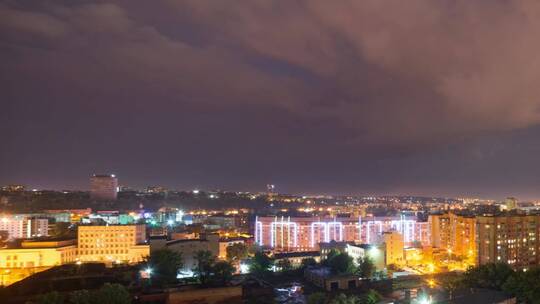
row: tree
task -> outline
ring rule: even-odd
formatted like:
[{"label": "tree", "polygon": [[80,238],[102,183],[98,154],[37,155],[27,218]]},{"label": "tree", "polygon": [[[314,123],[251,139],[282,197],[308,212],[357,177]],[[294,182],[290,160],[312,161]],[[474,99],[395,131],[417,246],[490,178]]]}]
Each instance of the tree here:
[{"label": "tree", "polygon": [[322,261],[322,264],[325,266],[329,266],[329,261],[333,259],[336,256],[340,254],[340,252],[335,249],[331,249],[327,255],[326,254],[326,258]]},{"label": "tree", "polygon": [[477,267],[469,268],[465,273],[463,277],[463,283],[468,287],[475,287],[492,289],[501,290],[503,286],[510,276],[512,276],[514,273],[513,269],[506,263],[488,263],[490,264],[481,265]]},{"label": "tree", "polygon": [[332,270],[334,272],[340,274],[350,273],[354,273],[355,272],[355,268],[352,257],[351,257],[346,253],[337,253],[339,254],[333,256],[328,259],[328,265]]},{"label": "tree", "polygon": [[70,226],[71,224],[67,222],[56,222],[54,225],[53,233],[55,237],[60,237],[68,235],[70,232]]},{"label": "tree", "polygon": [[182,255],[178,252],[173,251],[169,249],[160,249],[151,253],[150,258],[148,262],[149,266],[152,270],[151,278],[153,283],[159,285],[174,283],[176,282],[178,273],[183,266],[183,262]]},{"label": "tree", "polygon": [[226,285],[231,279],[235,270],[234,266],[230,263],[226,261],[218,261],[213,265],[212,270],[214,277],[215,281],[223,285]]},{"label": "tree", "polygon": [[61,294],[56,291],[51,291],[53,292],[46,293],[42,295],[38,296],[37,301],[38,304],[60,304],[64,303],[64,298]]},{"label": "tree", "polygon": [[329,304],[360,304],[360,299],[357,297],[353,295],[348,296],[344,294],[340,294],[329,302],[331,303]]},{"label": "tree", "polygon": [[284,272],[289,271],[293,269],[292,265],[289,259],[282,259],[277,262],[276,265],[280,270],[280,271]]},{"label": "tree", "polygon": [[321,292],[316,292],[308,296],[307,300],[307,304],[325,304],[327,301],[327,297],[325,293]]},{"label": "tree", "polygon": [[304,268],[311,266],[316,266],[317,264],[316,260],[313,258],[305,258],[307,259],[303,259],[301,264],[303,269]]},{"label": "tree", "polygon": [[105,283],[99,290],[95,292],[92,298],[92,303],[107,304],[130,304],[132,301],[131,295],[124,286],[119,284],[115,284]]},{"label": "tree", "polygon": [[540,303],[540,268],[536,267],[524,272],[519,271],[515,273],[509,277],[502,287],[503,291],[516,296],[519,303]]},{"label": "tree", "polygon": [[230,261],[236,261],[241,260],[247,258],[248,254],[248,248],[245,244],[241,243],[236,243],[229,246],[226,249],[227,259]]},{"label": "tree", "polygon": [[375,266],[373,262],[370,258],[366,256],[367,257],[361,258],[363,257],[359,257],[357,262],[358,262],[357,274],[364,278],[368,279],[372,278],[375,271]]},{"label": "tree", "polygon": [[212,274],[212,267],[215,261],[215,258],[211,251],[205,250],[197,251],[194,257],[197,261],[196,266],[193,271],[198,278],[202,285],[206,285],[209,281]]},{"label": "tree", "polygon": [[254,255],[258,252],[261,252],[262,250],[262,245],[261,247],[258,243],[254,243],[248,247],[248,254],[250,255]]},{"label": "tree", "polygon": [[367,293],[361,296],[360,299],[359,303],[362,304],[375,304],[379,302],[382,298],[382,296],[376,291],[372,289],[370,289]]},{"label": "tree", "polygon": [[454,276],[450,276],[441,280],[441,284],[444,289],[448,292],[449,299],[452,300],[454,299],[454,294],[456,290],[463,286],[463,282],[462,278]]},{"label": "tree", "polygon": [[273,262],[267,255],[262,252],[257,252],[251,260],[250,263],[249,268],[250,272],[256,276],[261,277],[267,274],[271,267],[273,263]]},{"label": "tree", "polygon": [[91,293],[87,290],[78,290],[71,292],[69,295],[69,303],[74,304],[91,304],[92,302]]}]

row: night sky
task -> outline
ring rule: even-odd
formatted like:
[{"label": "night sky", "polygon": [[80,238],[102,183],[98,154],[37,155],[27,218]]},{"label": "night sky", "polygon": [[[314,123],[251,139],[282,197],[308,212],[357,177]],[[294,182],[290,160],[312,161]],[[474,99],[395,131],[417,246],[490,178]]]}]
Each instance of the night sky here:
[{"label": "night sky", "polygon": [[240,1],[181,0],[161,1],[34,1],[0,1],[0,184],[21,183],[31,187],[55,189],[89,189],[88,176],[93,173],[117,173],[121,184],[136,187],[159,184],[173,189],[220,189],[244,191],[263,191],[267,183],[275,183],[279,192],[303,194],[404,194],[498,198],[513,195],[521,199],[540,198],[540,2],[536,0],[510,1],[484,0],[443,1],[423,0],[393,1],[376,0]]}]

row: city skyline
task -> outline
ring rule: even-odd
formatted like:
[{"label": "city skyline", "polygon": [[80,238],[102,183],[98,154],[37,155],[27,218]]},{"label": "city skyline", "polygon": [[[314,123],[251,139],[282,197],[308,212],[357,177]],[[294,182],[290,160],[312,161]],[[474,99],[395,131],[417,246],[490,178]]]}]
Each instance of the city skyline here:
[{"label": "city skyline", "polygon": [[0,184],[24,184],[31,188],[50,189],[89,190],[88,176],[96,172],[118,173],[119,184],[140,188],[156,184],[172,189],[225,189],[235,191],[265,191],[265,184],[275,184],[280,192],[295,194],[406,195],[460,197],[540,199],[540,141],[539,89],[536,85],[540,45],[537,41],[540,6],[534,1],[479,1],[437,2],[422,0],[398,4],[381,1],[314,1],[282,2],[260,1],[241,6],[203,1],[167,1],[156,3],[117,0],[106,3],[94,1],[6,1],[0,5],[0,128],[4,133],[0,159]]}]

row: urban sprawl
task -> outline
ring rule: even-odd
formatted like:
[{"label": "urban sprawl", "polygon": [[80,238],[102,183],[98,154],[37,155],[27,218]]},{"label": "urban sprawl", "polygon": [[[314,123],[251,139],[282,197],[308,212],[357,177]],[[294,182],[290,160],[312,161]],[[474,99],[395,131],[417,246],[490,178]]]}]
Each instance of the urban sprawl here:
[{"label": "urban sprawl", "polygon": [[[358,289],[367,287],[379,298],[398,303],[430,303],[438,297],[453,299],[450,282],[461,275],[473,276],[475,269],[504,264],[510,271],[524,273],[540,265],[540,203],[519,201],[511,197],[501,201],[466,198],[442,198],[387,196],[374,197],[297,195],[281,195],[274,185],[267,185],[265,191],[258,193],[196,190],[174,191],[156,185],[139,190],[120,186],[115,175],[104,174],[90,176],[90,191],[48,191],[26,188],[21,185],[9,185],[2,188],[0,194],[0,283],[12,299],[27,300],[34,296],[24,287],[36,277],[60,279],[59,272],[68,278],[76,277],[91,281],[93,270],[114,282],[117,273],[129,273],[133,282],[130,288],[140,303],[164,300],[168,303],[190,303],[198,298],[201,303],[256,298],[268,290],[275,301],[283,303],[303,303],[305,295]],[[211,286],[205,289],[183,288],[198,284]],[[218,277],[224,281],[219,284],[210,281]],[[220,275],[227,268],[230,276]],[[166,264],[177,258],[177,264]],[[172,276],[163,273],[167,267]],[[303,300],[298,295],[303,287]]]}]

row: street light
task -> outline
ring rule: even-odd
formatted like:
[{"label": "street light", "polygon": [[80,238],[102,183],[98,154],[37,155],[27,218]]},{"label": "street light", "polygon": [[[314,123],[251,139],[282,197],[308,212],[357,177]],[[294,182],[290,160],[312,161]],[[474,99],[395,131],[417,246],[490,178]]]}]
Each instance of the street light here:
[{"label": "street light", "polygon": [[377,258],[379,254],[379,249],[376,247],[371,247],[368,252],[369,256],[373,259]]},{"label": "street light", "polygon": [[418,304],[430,304],[432,303],[431,299],[427,295],[423,295],[418,301]]}]

